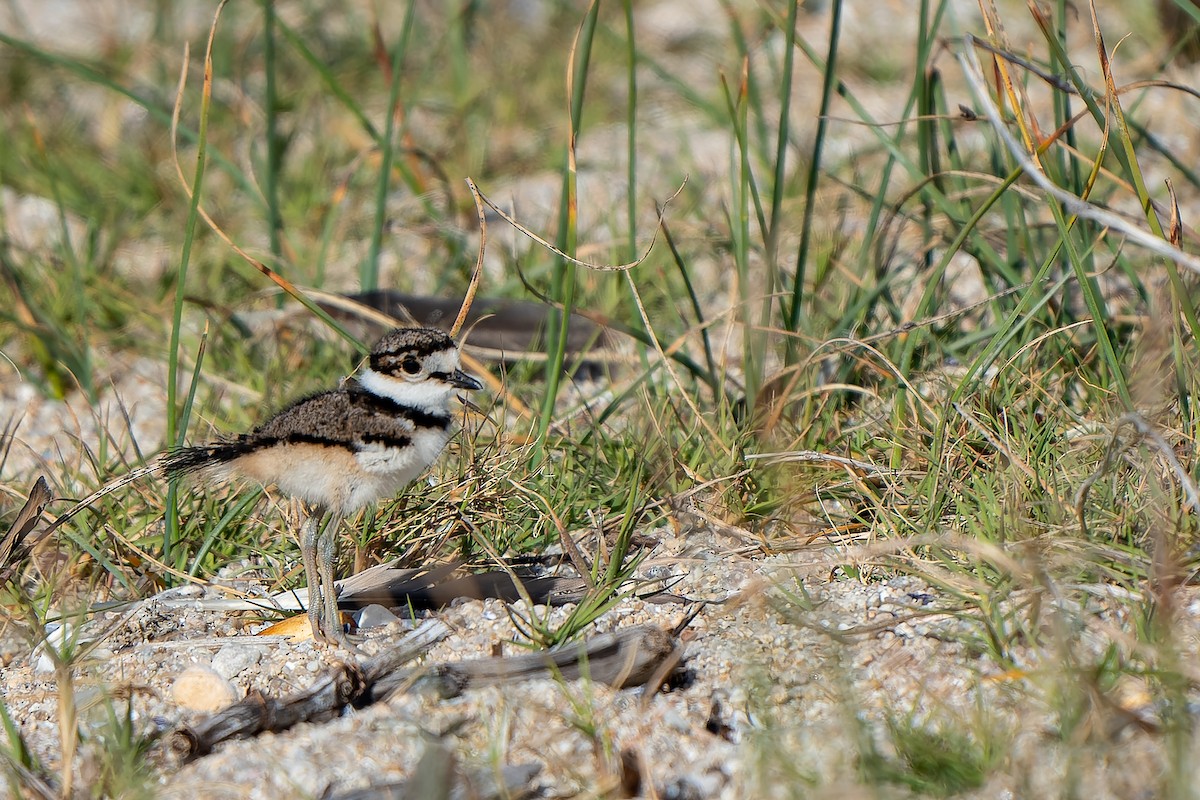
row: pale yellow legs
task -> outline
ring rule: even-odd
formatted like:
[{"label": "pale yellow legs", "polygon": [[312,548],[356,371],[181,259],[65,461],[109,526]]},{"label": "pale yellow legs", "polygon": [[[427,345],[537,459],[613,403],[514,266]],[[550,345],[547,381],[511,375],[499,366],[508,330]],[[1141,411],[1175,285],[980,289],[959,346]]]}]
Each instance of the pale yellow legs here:
[{"label": "pale yellow legs", "polygon": [[337,534],[341,519],[340,515],[328,513],[323,507],[298,502],[296,510],[301,519],[299,540],[308,588],[308,615],[314,638],[322,641],[349,646],[349,642],[343,630],[337,599],[338,593],[334,578],[334,568],[337,551]]}]

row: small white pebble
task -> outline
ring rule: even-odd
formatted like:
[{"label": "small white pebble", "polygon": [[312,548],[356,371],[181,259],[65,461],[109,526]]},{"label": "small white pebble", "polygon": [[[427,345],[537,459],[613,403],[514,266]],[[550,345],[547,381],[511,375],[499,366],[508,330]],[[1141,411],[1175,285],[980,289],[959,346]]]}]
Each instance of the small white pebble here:
[{"label": "small white pebble", "polygon": [[262,647],[248,645],[239,642],[224,645],[214,656],[211,662],[211,668],[225,679],[230,679],[259,662],[262,656]]},{"label": "small white pebble", "polygon": [[386,607],[378,604],[371,604],[358,611],[356,615],[356,626],[361,629],[381,627],[401,619]]},{"label": "small white pebble", "polygon": [[502,612],[501,603],[489,600],[484,603],[482,613],[482,617],[490,621],[495,621],[507,616]]}]

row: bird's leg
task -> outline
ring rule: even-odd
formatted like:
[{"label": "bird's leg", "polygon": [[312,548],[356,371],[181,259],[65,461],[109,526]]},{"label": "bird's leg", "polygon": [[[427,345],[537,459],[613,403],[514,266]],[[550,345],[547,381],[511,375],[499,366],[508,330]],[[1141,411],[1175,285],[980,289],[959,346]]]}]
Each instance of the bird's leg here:
[{"label": "bird's leg", "polygon": [[344,633],[338,603],[338,590],[334,578],[334,569],[337,552],[337,537],[341,516],[336,513],[331,513],[318,542],[318,564],[320,571],[320,580],[323,593],[324,618],[323,623],[325,639],[345,645],[349,644]]},{"label": "bird's leg", "polygon": [[323,638],[322,619],[324,596],[321,583],[321,575],[317,565],[321,528],[321,521],[325,514],[324,509],[304,504],[299,512],[302,518],[300,537],[300,545],[307,585],[307,608],[310,624],[314,638]]}]

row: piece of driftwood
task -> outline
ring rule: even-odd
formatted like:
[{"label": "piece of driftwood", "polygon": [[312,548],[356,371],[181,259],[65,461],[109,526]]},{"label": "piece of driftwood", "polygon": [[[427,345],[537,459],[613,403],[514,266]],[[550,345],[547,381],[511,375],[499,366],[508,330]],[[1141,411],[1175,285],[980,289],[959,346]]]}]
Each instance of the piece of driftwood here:
[{"label": "piece of driftwood", "polygon": [[380,679],[367,689],[366,696],[375,702],[411,685],[418,689],[435,691],[444,698],[454,697],[471,688],[549,677],[573,680],[582,677],[617,688],[643,685],[652,677],[660,665],[670,658],[677,648],[670,633],[654,626],[642,625],[596,636],[577,644],[555,650],[505,657],[473,660],[434,666],[420,670],[397,671]]},{"label": "piece of driftwood", "polygon": [[444,697],[454,697],[469,688],[546,677],[558,677],[569,680],[585,676],[596,682],[619,688],[644,684],[676,651],[673,635],[648,624],[606,634],[557,650],[517,656],[458,662],[413,670],[401,668],[413,655],[391,652],[357,664],[343,664],[326,672],[307,690],[282,699],[269,699],[257,692],[196,724],[180,726],[171,736],[169,748],[184,760],[203,756],[224,740],[284,730],[301,721],[327,721],[348,706],[360,708],[409,688],[435,692]]},{"label": "piece of driftwood", "polygon": [[229,739],[285,730],[300,722],[317,722],[331,719],[349,705],[364,705],[358,702],[367,688],[421,654],[450,634],[450,628],[440,621],[428,621],[408,635],[394,648],[361,664],[342,663],[320,675],[309,688],[282,699],[268,698],[254,690],[245,698],[191,726],[183,725],[171,734],[169,745],[172,752],[185,758],[193,758],[207,754],[219,743]]}]

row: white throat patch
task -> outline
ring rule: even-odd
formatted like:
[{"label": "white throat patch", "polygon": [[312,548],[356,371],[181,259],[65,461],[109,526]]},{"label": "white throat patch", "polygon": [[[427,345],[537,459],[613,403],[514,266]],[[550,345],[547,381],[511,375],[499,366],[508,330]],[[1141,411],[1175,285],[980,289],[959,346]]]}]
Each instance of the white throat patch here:
[{"label": "white throat patch", "polygon": [[451,385],[442,381],[430,379],[414,382],[389,377],[370,369],[365,369],[358,377],[360,384],[368,391],[379,396],[389,398],[400,404],[433,413],[444,413],[448,411],[450,401],[456,389]]}]

